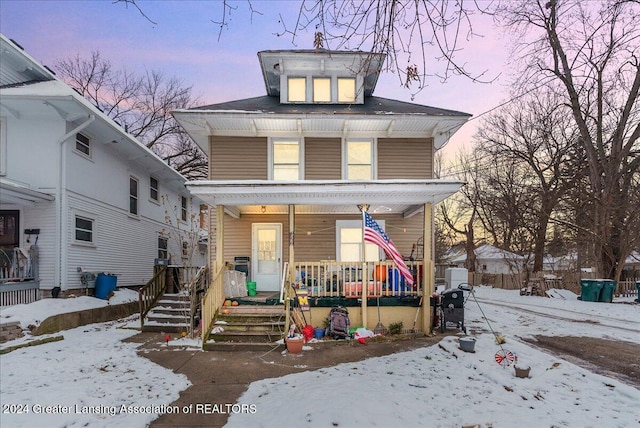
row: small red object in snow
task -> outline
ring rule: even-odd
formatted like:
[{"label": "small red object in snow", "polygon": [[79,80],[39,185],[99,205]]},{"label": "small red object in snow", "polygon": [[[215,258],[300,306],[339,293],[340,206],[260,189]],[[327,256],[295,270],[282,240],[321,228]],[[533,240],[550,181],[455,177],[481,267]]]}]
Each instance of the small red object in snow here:
[{"label": "small red object in snow", "polygon": [[168,345],[168,343],[171,339],[171,336],[167,334],[165,337],[165,341],[167,342]]},{"label": "small red object in snow", "polygon": [[360,337],[359,339],[358,337],[358,342],[363,345],[366,345],[366,339],[364,337]]}]

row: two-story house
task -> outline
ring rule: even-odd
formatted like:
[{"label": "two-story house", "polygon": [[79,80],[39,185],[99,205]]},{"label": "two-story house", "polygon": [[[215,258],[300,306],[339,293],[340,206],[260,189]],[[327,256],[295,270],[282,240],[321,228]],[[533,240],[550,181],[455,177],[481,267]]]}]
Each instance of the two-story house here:
[{"label": "two-story house", "polygon": [[206,250],[199,247],[196,237],[190,233],[198,222],[200,200],[192,197],[184,186],[186,179],[150,150],[35,60],[14,42],[0,34],[0,293],[3,305],[28,302],[42,296],[93,293],[94,281],[82,281],[82,271],[92,273],[104,272],[117,275],[117,286],[136,286],[144,284],[153,276],[155,259],[171,259],[174,264],[204,263]]},{"label": "two-story house", "polygon": [[[381,54],[316,50],[279,50],[258,52],[267,95],[176,111],[174,117],[209,156],[209,180],[188,182],[189,191],[211,205],[210,236],[212,264],[211,293],[219,293],[211,301],[213,314],[222,302],[218,275],[223,266],[241,257],[250,259],[250,281],[256,282],[257,290],[277,292],[285,284],[306,288],[311,299],[312,318],[319,323],[329,309],[320,307],[339,303],[349,305],[352,325],[374,326],[378,297],[386,298],[383,316],[385,323],[403,321],[406,328],[413,323],[418,303],[422,305],[419,327],[424,331],[430,331],[429,298],[433,289],[433,206],[458,190],[463,183],[434,178],[434,154],[470,117],[465,113],[373,96],[384,58]],[[385,230],[403,256],[417,260],[407,262],[415,274],[416,286],[400,287],[393,284],[393,265],[375,245],[363,242],[361,208],[366,210]],[[413,305],[402,312],[390,309],[396,301],[400,307],[412,298]]]}]

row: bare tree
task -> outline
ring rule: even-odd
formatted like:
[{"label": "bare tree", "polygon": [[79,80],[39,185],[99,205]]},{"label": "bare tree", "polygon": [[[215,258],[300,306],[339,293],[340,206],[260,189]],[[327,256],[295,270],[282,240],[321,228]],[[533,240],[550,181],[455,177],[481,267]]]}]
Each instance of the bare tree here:
[{"label": "bare tree", "polygon": [[[576,171],[575,167],[584,159],[574,160],[577,131],[564,104],[557,94],[541,89],[496,111],[483,121],[475,138],[482,158],[489,159],[493,167],[488,168],[487,199],[483,205],[487,210],[482,217],[491,225],[493,217],[512,219],[505,224],[510,226],[502,241],[505,249],[525,251],[526,242],[530,240],[534,254],[533,272],[542,271],[548,232],[555,211],[569,188],[576,185],[574,178]],[[520,249],[512,236],[518,229],[528,231],[520,234]]]},{"label": "bare tree", "polygon": [[596,3],[573,0],[540,0],[504,3],[497,13],[520,41],[516,47],[522,62],[520,84],[524,87],[545,84],[554,89],[561,90],[580,135],[579,142],[585,153],[588,170],[588,183],[593,203],[588,206],[591,211],[590,237],[596,249],[598,272],[605,277],[618,278],[630,246],[629,239],[636,236],[640,221],[634,199],[640,166],[640,107],[639,102],[640,80],[640,29],[637,18],[640,14],[640,3],[635,0],[614,0]]},{"label": "bare tree", "polygon": [[[478,82],[490,82],[498,76],[489,77],[486,69],[476,71],[458,57],[465,45],[472,37],[481,37],[473,31],[473,20],[480,15],[491,15],[497,2],[472,0],[382,0],[374,1],[338,0],[299,0],[291,3],[298,11],[292,19],[283,16],[284,11],[280,12],[279,22],[283,29],[276,35],[291,37],[292,44],[296,45],[302,33],[311,32],[314,36],[314,47],[335,50],[358,50],[387,55],[386,70],[393,72],[398,76],[401,85],[411,89],[414,95],[426,86],[428,76],[446,80],[457,74]],[[217,18],[211,21],[219,27],[218,41],[229,24],[230,17],[238,8],[238,2],[225,0],[218,3],[219,10]],[[153,23],[152,19],[144,12],[137,0],[114,0],[137,10],[148,20]],[[262,3],[246,0],[250,16],[263,15],[254,5],[260,7]],[[292,9],[287,3],[287,9]]]},{"label": "bare tree", "polygon": [[110,62],[102,57],[99,51],[94,51],[89,59],[82,58],[78,55],[58,62],[55,67],[62,79],[110,118],[117,122],[129,133],[165,159],[171,160],[171,165],[177,170],[190,178],[206,176],[206,157],[173,118],[170,112],[176,109],[188,107],[194,104],[191,94],[191,87],[185,86],[178,78],[166,78],[161,72],[149,71],[139,76],[126,70],[115,70]]}]

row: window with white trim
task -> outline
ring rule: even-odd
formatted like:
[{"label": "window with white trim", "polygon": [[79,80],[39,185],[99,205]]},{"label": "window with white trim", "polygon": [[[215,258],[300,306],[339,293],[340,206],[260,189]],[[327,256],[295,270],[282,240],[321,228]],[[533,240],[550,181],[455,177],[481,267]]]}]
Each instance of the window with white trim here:
[{"label": "window with white trim", "polygon": [[[376,245],[369,242],[364,242],[364,261],[362,254],[363,235],[362,220],[336,220],[336,253],[337,261],[346,262],[363,262],[361,261],[373,262],[381,260],[381,249]],[[384,228],[384,220],[376,220],[381,227]]]},{"label": "window with white trim", "polygon": [[94,219],[82,216],[76,215],[75,218],[75,224],[74,228],[75,232],[75,241],[81,243],[94,243]]},{"label": "window with white trim", "polygon": [[153,201],[155,202],[159,202],[159,180],[152,176],[150,176],[149,194],[149,198]]},{"label": "window with white trim", "polygon": [[302,77],[289,77],[287,80],[287,98],[289,102],[306,102],[306,78]]},{"label": "window with white trim", "polygon": [[313,77],[313,101],[317,103],[331,102],[331,78],[327,77]]},{"label": "window with white trim", "polygon": [[281,180],[290,181],[299,180],[301,171],[300,165],[301,153],[301,148],[300,141],[296,139],[272,139],[272,174],[273,180]]},{"label": "window with white trim", "polygon": [[80,133],[77,133],[76,136],[75,146],[75,150],[81,154],[87,157],[91,157],[91,143],[89,137]]},{"label": "window with white trim", "polygon": [[356,78],[346,78],[342,77],[337,79],[338,99],[338,103],[354,103],[356,100]]},{"label": "window with white trim", "polygon": [[158,252],[158,256],[156,256],[160,259],[168,259],[168,238],[161,235],[159,235],[158,238],[157,242]]},{"label": "window with white trim", "polygon": [[6,167],[7,169],[7,159],[6,161],[7,153],[6,130],[6,123],[5,119],[0,117],[0,175],[7,175]]},{"label": "window with white trim", "polygon": [[181,220],[185,222],[187,221],[188,217],[188,202],[187,197],[183,196],[181,196]]},{"label": "window with white trim", "polygon": [[139,207],[138,201],[139,201],[138,197],[139,183],[138,179],[130,175],[129,204],[129,213],[133,215],[138,215]]},{"label": "window with white trim", "polygon": [[350,139],[346,141],[345,147],[346,153],[345,157],[346,161],[346,165],[345,178],[349,180],[369,180],[374,179],[373,162],[374,153],[373,152],[373,141],[370,139]]}]

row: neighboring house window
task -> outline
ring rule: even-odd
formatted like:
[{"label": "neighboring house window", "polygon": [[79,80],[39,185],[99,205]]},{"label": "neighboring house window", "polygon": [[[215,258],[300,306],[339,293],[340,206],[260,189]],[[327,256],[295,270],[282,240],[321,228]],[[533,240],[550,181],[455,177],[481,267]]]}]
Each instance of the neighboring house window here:
[{"label": "neighboring house window", "polygon": [[299,140],[273,139],[273,180],[284,180],[288,181],[295,180],[299,180],[300,176],[300,144]]},{"label": "neighboring house window", "polygon": [[158,236],[158,258],[161,259],[168,259],[168,238],[162,236]]},{"label": "neighboring house window", "polygon": [[7,169],[7,162],[6,158],[7,154],[6,131],[6,124],[4,119],[0,117],[0,175],[7,175],[6,167]]},{"label": "neighboring house window", "polygon": [[338,103],[352,103],[356,101],[356,80],[353,78],[337,78],[338,86]]},{"label": "neighboring house window", "polygon": [[181,220],[186,222],[188,217],[188,204],[187,197],[183,196],[181,196]]},{"label": "neighboring house window", "polygon": [[[336,239],[337,249],[336,247],[337,260],[343,262],[362,262],[362,248],[363,238],[362,221],[358,220],[336,220]],[[379,261],[381,257],[380,248],[374,244],[367,242],[364,247],[365,255],[365,261],[370,262]],[[377,220],[381,227],[384,228],[384,220]]]},{"label": "neighboring house window", "polygon": [[85,243],[94,243],[94,220],[89,218],[75,215],[75,241]]},{"label": "neighboring house window", "polygon": [[88,157],[92,156],[91,155],[91,150],[90,139],[86,136],[82,134],[78,133],[77,132],[76,137],[75,150]]},{"label": "neighboring house window", "polygon": [[157,179],[153,177],[150,177],[149,198],[153,201],[158,202],[159,200],[159,194],[158,187],[159,189],[159,184]]},{"label": "neighboring house window", "polygon": [[137,179],[131,176],[130,177],[130,181],[129,204],[129,210],[130,214],[134,215],[138,215],[138,187],[139,183]]},{"label": "neighboring house window", "polygon": [[188,246],[189,248],[188,242],[184,241],[182,243],[182,257],[183,259],[187,259],[188,257]]},{"label": "neighboring house window", "polygon": [[289,102],[306,102],[306,78],[302,77],[288,77],[287,94],[288,94],[287,98]]},{"label": "neighboring house window", "polygon": [[314,77],[313,80],[313,102],[331,102],[331,79],[323,77]]},{"label": "neighboring house window", "polygon": [[366,139],[360,140],[355,139],[346,141],[346,155],[345,157],[347,161],[346,170],[346,179],[351,180],[369,180],[374,178],[373,169],[373,144],[372,140]]}]

